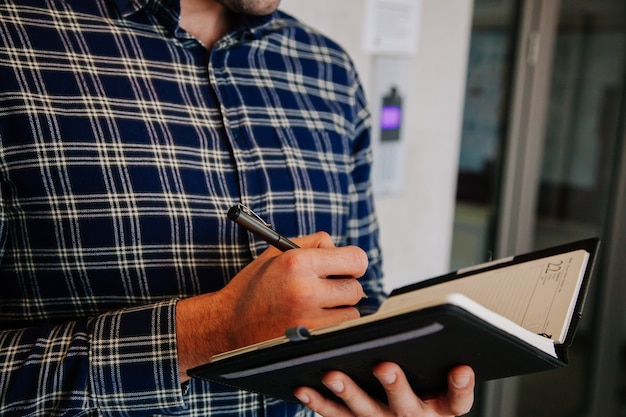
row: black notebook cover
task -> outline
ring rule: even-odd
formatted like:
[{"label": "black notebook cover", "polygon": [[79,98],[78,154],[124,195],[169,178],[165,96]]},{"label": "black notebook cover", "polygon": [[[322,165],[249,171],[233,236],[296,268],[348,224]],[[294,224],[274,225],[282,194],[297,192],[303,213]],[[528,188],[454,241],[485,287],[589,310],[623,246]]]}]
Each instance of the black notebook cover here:
[{"label": "black notebook cover", "polygon": [[394,291],[391,296],[412,291],[425,285],[432,285],[487,270],[583,248],[590,253],[575,309],[565,343],[556,347],[555,357],[475,316],[456,304],[453,297],[445,303],[360,325],[341,329],[331,333],[320,334],[303,341],[292,341],[222,359],[191,370],[189,375],[291,401],[297,401],[291,392],[295,387],[304,385],[313,387],[329,397],[334,397],[321,383],[322,374],[330,370],[340,370],[351,376],[358,384],[372,395],[385,401],[384,391],[371,372],[374,365],[382,361],[394,361],[403,368],[414,390],[419,394],[430,394],[445,388],[448,370],[455,365],[468,364],[475,370],[477,380],[487,380],[541,371],[565,366],[567,346],[571,343],[586,293],[598,243],[598,239],[590,239],[524,255],[461,274],[453,273]]}]

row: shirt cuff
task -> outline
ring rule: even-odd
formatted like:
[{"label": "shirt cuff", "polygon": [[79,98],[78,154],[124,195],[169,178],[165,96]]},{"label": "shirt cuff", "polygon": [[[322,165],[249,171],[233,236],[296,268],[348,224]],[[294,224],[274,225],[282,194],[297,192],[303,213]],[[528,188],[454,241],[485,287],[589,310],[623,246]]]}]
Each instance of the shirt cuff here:
[{"label": "shirt cuff", "polygon": [[172,413],[179,412],[185,408],[178,370],[175,324],[175,310],[177,300],[169,300],[156,304],[126,309],[102,315],[94,321],[91,334],[90,353],[90,379],[92,400],[96,408],[106,412],[131,413],[135,412],[150,413]]}]

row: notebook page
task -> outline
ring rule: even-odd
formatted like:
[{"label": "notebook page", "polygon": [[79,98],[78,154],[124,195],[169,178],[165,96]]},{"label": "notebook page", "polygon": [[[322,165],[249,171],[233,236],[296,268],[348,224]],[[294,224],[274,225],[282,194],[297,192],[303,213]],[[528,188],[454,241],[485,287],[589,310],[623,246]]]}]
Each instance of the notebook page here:
[{"label": "notebook page", "polygon": [[558,343],[563,343],[577,299],[589,255],[584,249],[567,253],[509,266],[446,282],[392,297],[378,311],[407,307],[426,299],[437,298],[450,293],[460,293],[472,299],[487,308],[507,318],[534,333],[548,336]]}]

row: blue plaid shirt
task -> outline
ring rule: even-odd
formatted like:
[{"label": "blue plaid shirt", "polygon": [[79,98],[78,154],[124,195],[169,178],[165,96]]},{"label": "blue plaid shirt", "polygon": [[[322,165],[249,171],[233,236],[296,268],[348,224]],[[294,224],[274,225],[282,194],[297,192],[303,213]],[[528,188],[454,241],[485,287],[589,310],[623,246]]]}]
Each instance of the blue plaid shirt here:
[{"label": "blue plaid shirt", "polygon": [[362,311],[373,312],[382,298],[380,258],[370,184],[369,116],[355,69],[345,52],[334,43],[279,11],[268,17],[240,17],[240,25],[209,51],[178,26],[179,6],[176,0],[0,0],[0,415],[18,415],[297,415],[309,413],[301,406],[200,381],[181,387],[176,354],[175,303],[182,297],[218,290],[267,246],[226,219],[227,208],[241,200],[289,237],[326,230],[338,245],[356,244],[367,251],[371,264],[362,282],[369,297]]}]

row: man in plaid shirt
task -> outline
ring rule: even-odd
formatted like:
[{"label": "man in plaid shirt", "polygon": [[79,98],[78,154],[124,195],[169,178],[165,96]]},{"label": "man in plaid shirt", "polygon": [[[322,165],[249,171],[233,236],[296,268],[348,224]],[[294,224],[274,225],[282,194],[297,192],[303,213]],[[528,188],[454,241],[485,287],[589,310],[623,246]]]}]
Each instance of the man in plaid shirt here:
[{"label": "man in plaid shirt", "polygon": [[[398,366],[385,362],[374,370],[388,394],[389,406],[373,401],[342,373],[330,372],[323,382],[347,404],[339,405],[302,386],[294,392],[306,407],[202,381],[189,380],[185,371],[208,361],[211,355],[282,334],[286,328],[297,324],[315,328],[373,312],[383,298],[377,224],[373,208],[370,181],[369,117],[360,83],[350,59],[338,45],[276,9],[280,0],[0,0],[0,415],[278,415],[308,415],[313,409],[324,415],[451,415],[467,412],[473,400],[473,372],[464,366],[451,371],[448,392],[424,402],[413,394]],[[227,209],[240,200],[303,247],[283,254],[226,220]]]}]

